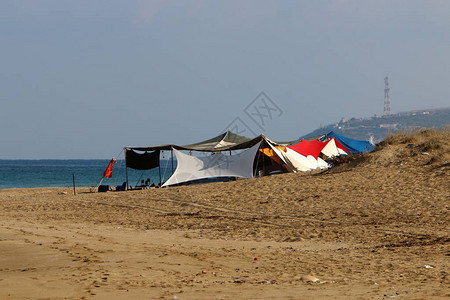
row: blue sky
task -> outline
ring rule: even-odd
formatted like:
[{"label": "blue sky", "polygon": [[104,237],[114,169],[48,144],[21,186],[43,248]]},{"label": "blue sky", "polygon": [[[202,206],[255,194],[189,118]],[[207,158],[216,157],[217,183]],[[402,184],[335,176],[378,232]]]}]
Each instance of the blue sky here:
[{"label": "blue sky", "polygon": [[[391,112],[431,108],[448,107],[450,103],[450,1],[343,0],[339,1],[277,1],[129,0],[125,1],[3,0],[0,4],[0,127],[0,159],[28,158],[109,158],[116,155],[123,146],[193,143],[219,134],[236,119],[257,134],[263,133],[273,140],[292,140],[319,127],[339,120],[343,117],[368,117],[383,113],[384,77],[389,74],[391,86]],[[260,127],[244,111],[262,91],[280,109]]]}]

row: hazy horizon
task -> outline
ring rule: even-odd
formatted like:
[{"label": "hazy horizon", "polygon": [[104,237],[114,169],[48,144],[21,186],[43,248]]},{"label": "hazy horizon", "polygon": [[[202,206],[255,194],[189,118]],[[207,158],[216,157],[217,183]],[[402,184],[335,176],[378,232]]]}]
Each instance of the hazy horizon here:
[{"label": "hazy horizon", "polygon": [[0,159],[107,159],[115,156],[125,146],[196,143],[233,128],[250,137],[262,133],[274,140],[293,140],[318,128],[344,118],[364,118],[383,114],[384,77],[389,75],[392,113],[414,110],[444,108],[449,106],[450,51],[450,2],[441,0],[421,1],[380,0],[366,1],[347,0],[325,1],[234,1],[218,2],[202,0],[59,1],[47,0],[36,2],[17,0],[7,0],[0,3],[0,36],[2,40],[0,78],[0,110],[1,140]]}]

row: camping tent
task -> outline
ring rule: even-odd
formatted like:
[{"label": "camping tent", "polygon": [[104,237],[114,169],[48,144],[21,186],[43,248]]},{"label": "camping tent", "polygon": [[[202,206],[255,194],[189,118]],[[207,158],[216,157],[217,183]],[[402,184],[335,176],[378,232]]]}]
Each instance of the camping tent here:
[{"label": "camping tent", "polygon": [[[316,169],[329,168],[328,164],[321,158],[321,153],[328,157],[349,153],[347,146],[336,137],[324,142],[317,140],[309,141],[303,140],[296,144],[287,146],[288,143],[274,142],[262,135],[252,139],[228,131],[215,137],[197,143],[181,146],[172,144],[148,147],[125,147],[125,159],[127,167],[143,170],[154,167],[159,167],[159,151],[167,150],[171,151],[172,163],[172,175],[162,186],[169,186],[195,180],[200,180],[209,178],[234,177],[251,178],[257,175],[261,176],[274,173],[287,172],[307,171]],[[173,171],[173,153],[177,160],[177,169]],[[208,153],[204,156],[191,155],[195,153]],[[189,154],[181,152],[189,150]],[[145,152],[140,154],[134,151]]]},{"label": "camping tent", "polygon": [[[291,167],[287,162],[282,154],[284,148],[276,145],[262,135],[253,139],[239,139],[242,143],[231,143],[229,145],[218,147],[215,138],[208,140],[203,143],[198,143],[187,146],[183,146],[184,149],[189,148],[192,155],[195,151],[212,152],[206,156],[196,156],[186,154],[176,149],[173,150],[177,159],[177,168],[171,177],[164,183],[163,187],[187,182],[197,180],[202,180],[210,178],[227,178],[231,177],[250,178],[277,173],[293,172],[297,169]],[[205,143],[213,146],[209,148],[204,147]],[[241,150],[237,153],[231,153],[232,150]],[[191,150],[195,147],[202,150]],[[211,143],[212,139],[215,142]]]},{"label": "camping tent", "polygon": [[306,156],[304,156],[288,147],[286,147],[286,152],[281,152],[281,154],[290,166],[296,171],[308,171],[312,170],[317,169],[318,165],[318,161],[312,155]]},{"label": "camping tent", "polygon": [[330,167],[321,156],[322,154],[327,157],[331,157],[336,156],[347,154],[348,150],[339,143],[335,139],[331,139],[331,140],[324,142],[317,140],[308,141],[306,140],[302,140],[298,143],[287,147],[286,155],[298,171],[307,171],[317,169],[324,169]]},{"label": "camping tent", "polygon": [[252,147],[237,154],[231,155],[226,155],[221,152],[213,153],[207,156],[199,157],[185,154],[178,150],[174,150],[177,160],[177,168],[173,174],[163,185],[163,187],[182,183],[190,181],[211,178],[230,177],[253,178],[254,174],[253,166],[256,153],[260,146],[259,142]]},{"label": "camping tent", "polygon": [[329,139],[334,138],[342,145],[351,153],[353,154],[369,152],[374,150],[375,146],[371,143],[368,141],[363,141],[349,138],[341,135],[333,131],[332,131],[326,135]]},{"label": "camping tent", "polygon": [[321,154],[322,153],[328,157],[340,156],[341,155],[346,155],[350,153],[350,151],[344,147],[341,143],[334,138],[331,138],[326,144],[324,148],[321,150]]},{"label": "camping tent", "polygon": [[[177,161],[177,167],[170,178],[165,182],[163,186],[178,184],[189,181],[209,178],[230,177],[235,177],[252,178],[256,174],[260,174],[258,169],[264,171],[261,174],[267,174],[271,171],[277,170],[286,171],[293,171],[287,166],[281,167],[287,163],[275,155],[271,156],[263,152],[257,151],[261,147],[264,149],[269,148],[272,143],[262,135],[252,139],[228,131],[218,136],[197,143],[181,146],[171,144],[165,145],[146,147],[125,147],[125,154],[126,167],[129,167],[142,170],[148,169],[139,165],[140,164],[148,166],[152,164],[146,158],[151,157],[164,150],[170,150],[172,154],[175,154]],[[193,154],[199,152],[208,153],[208,155],[202,157],[189,155],[180,151],[189,151],[189,154]],[[262,152],[262,157],[256,154]],[[134,151],[145,152],[141,154]],[[159,167],[159,163],[154,165]],[[240,153],[231,153],[235,151]],[[141,162],[138,158],[142,158]],[[261,162],[258,158],[262,158]]]},{"label": "camping tent", "polygon": [[289,146],[287,147],[306,157],[310,155],[314,157],[316,159],[318,159],[320,154],[322,150],[326,145],[327,144],[318,140],[309,141],[303,140],[298,143],[294,145]]}]

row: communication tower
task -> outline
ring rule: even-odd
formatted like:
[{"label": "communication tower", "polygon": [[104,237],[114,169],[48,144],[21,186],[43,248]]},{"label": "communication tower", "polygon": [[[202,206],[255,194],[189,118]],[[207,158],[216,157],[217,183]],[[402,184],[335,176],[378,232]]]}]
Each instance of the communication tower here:
[{"label": "communication tower", "polygon": [[390,92],[389,79],[387,75],[384,79],[385,83],[385,87],[384,92],[385,92],[384,99],[384,117],[389,116],[391,115],[390,104]]}]

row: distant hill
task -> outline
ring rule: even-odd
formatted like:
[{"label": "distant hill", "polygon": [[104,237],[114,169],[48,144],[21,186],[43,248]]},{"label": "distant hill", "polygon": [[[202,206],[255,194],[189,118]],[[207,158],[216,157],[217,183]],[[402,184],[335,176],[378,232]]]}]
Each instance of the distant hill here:
[{"label": "distant hill", "polygon": [[344,118],[340,121],[315,130],[308,134],[299,138],[303,139],[310,138],[333,131],[348,137],[361,140],[368,140],[372,138],[375,143],[382,141],[391,133],[400,132],[410,132],[418,129],[427,128],[443,128],[450,123],[450,107],[448,108],[424,110],[405,112],[394,114],[388,117],[380,117],[376,116],[364,119],[362,118],[352,118],[348,120]]}]

